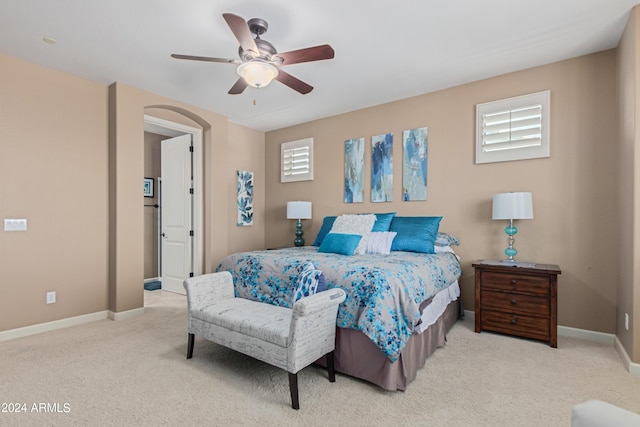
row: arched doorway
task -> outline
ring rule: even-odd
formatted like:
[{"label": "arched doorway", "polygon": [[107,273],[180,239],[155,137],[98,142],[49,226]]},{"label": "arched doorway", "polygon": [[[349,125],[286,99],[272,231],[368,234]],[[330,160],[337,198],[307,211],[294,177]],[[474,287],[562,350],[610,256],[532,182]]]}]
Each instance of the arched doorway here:
[{"label": "arched doorway", "polygon": [[[191,188],[191,194],[176,195],[175,191],[165,194],[172,197],[172,203],[164,205],[162,198],[162,188],[175,189],[171,182],[158,179],[158,189],[160,196],[154,206],[158,208],[157,227],[154,234],[150,236],[145,232],[145,264],[148,264],[148,257],[157,255],[158,279],[163,284],[161,289],[184,294],[181,282],[186,276],[203,274],[203,193],[202,188],[203,178],[203,129],[144,114],[145,140],[148,132],[161,136],[162,146],[161,153],[165,152],[165,147],[169,147],[184,143],[184,137],[191,141],[190,159],[185,166],[189,168],[191,183],[186,186],[178,186],[188,192]],[[168,217],[170,211],[176,209],[180,212],[189,212],[185,215],[177,215],[189,224],[182,224],[188,234],[191,230],[191,236],[180,244],[176,244],[175,237],[171,238],[171,233],[175,233],[175,227],[168,228],[169,224],[161,219]],[[179,156],[162,154],[162,169],[166,171],[183,168],[179,163],[176,168],[169,166],[185,160],[185,156]],[[145,228],[149,228],[146,221],[149,217],[147,208],[145,215]],[[190,204],[183,209],[175,203],[185,203]],[[150,244],[148,238],[155,238],[155,244]],[[151,247],[157,250],[155,254],[147,249]],[[175,259],[177,258],[189,257],[187,259]],[[150,207],[145,203],[145,208]]]}]

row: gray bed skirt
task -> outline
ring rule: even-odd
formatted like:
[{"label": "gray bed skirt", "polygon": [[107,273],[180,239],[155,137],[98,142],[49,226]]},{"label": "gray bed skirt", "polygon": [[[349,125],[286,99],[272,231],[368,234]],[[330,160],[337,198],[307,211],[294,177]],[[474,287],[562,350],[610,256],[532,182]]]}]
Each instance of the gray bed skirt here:
[{"label": "gray bed skirt", "polygon": [[[460,305],[460,298],[448,305],[442,316],[422,334],[414,334],[403,349],[399,358],[393,363],[374,345],[366,335],[359,331],[349,329],[337,328],[335,356],[335,371],[370,382],[384,389],[394,391],[399,390],[404,391],[407,387],[416,377],[418,370],[424,366],[427,358],[438,348],[444,346],[446,339],[446,334],[458,319],[461,312]],[[325,361],[321,358],[317,363],[326,367]]]}]

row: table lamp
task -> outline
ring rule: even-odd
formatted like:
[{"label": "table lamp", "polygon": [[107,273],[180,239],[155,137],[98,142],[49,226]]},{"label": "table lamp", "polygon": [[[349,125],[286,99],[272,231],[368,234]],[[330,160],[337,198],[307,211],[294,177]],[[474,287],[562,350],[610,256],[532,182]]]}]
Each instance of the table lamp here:
[{"label": "table lamp", "polygon": [[287,203],[287,219],[297,219],[296,232],[295,231],[296,238],[294,241],[294,246],[303,246],[304,243],[301,219],[312,219],[312,203],[309,201],[291,201]]},{"label": "table lamp", "polygon": [[517,250],[513,247],[514,237],[518,230],[514,225],[513,221],[519,219],[533,219],[532,192],[512,192],[508,193],[501,193],[493,195],[493,209],[492,220],[509,220],[509,225],[505,228],[505,232],[508,236],[508,246],[504,252],[508,256],[507,262],[515,262],[514,258],[517,254]]}]

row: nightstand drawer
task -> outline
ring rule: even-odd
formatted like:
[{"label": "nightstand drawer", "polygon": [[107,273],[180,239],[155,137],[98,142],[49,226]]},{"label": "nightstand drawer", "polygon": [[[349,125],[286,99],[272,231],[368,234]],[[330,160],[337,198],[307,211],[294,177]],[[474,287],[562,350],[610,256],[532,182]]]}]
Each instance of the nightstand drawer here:
[{"label": "nightstand drawer", "polygon": [[549,316],[550,310],[549,298],[542,296],[536,296],[487,290],[483,289],[481,296],[481,309],[492,309],[502,311],[522,313],[529,313],[544,316]]},{"label": "nightstand drawer", "polygon": [[529,338],[543,340],[549,340],[550,336],[550,322],[549,318],[532,317],[514,314],[491,311],[482,311],[481,316],[481,320],[482,330],[504,333]]},{"label": "nightstand drawer", "polygon": [[491,272],[487,271],[482,273],[482,284],[483,288],[504,291],[523,292],[544,295],[549,295],[549,281],[548,276],[523,275],[515,273],[509,273]]}]

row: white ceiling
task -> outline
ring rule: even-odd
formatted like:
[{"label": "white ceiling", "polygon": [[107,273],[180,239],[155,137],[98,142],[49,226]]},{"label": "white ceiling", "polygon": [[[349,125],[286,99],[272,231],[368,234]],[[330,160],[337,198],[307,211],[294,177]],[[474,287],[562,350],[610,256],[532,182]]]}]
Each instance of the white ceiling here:
[{"label": "white ceiling", "polygon": [[[213,0],[0,0],[0,53],[17,57],[105,84],[120,82],[224,115],[234,122],[256,129],[267,131],[442,89],[485,78],[616,47],[631,9],[639,0]],[[237,58],[238,43],[221,16],[227,11],[248,19],[258,17],[269,22],[269,30],[262,38],[272,43],[281,52],[329,43],[336,52],[335,59],[287,66],[286,71],[313,86],[315,90],[304,96],[277,82],[261,89],[249,88],[241,95],[226,94],[237,78],[234,65],[172,59],[170,53],[229,58]],[[55,38],[56,44],[44,43],[43,37]]]}]

